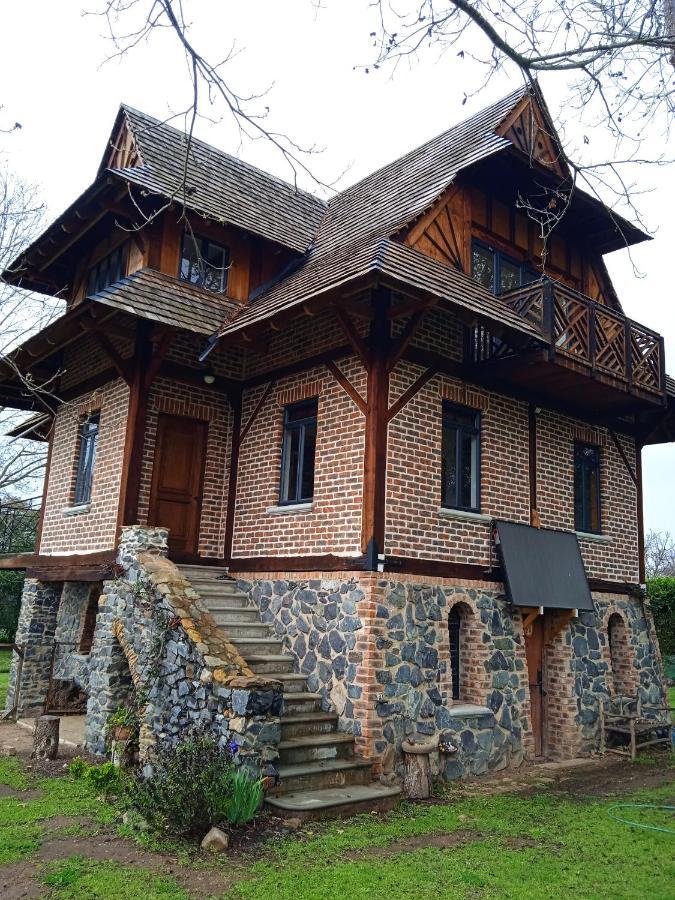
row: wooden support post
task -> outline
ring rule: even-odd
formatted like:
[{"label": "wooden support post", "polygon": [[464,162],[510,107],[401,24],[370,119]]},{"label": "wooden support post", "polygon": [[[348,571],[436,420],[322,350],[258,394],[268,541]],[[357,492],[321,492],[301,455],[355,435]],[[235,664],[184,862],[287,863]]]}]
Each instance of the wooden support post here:
[{"label": "wooden support post", "polygon": [[380,553],[384,551],[386,473],[387,453],[387,421],[389,386],[389,374],[387,366],[390,343],[390,321],[388,317],[390,302],[390,292],[379,288],[372,294],[373,316],[371,323],[371,349],[367,383],[367,406],[364,463],[362,528],[361,550],[366,556],[366,569],[377,572]]},{"label": "wooden support post", "polygon": [[150,323],[140,319],[137,323],[137,332],[134,356],[134,369],[129,389],[129,400],[120,491],[120,504],[118,516],[118,526],[135,524],[137,522],[141,475],[147,418],[147,395],[150,384],[146,384],[146,370],[150,364],[152,353],[150,337]]},{"label": "wooden support post", "polygon": [[401,745],[404,757],[403,791],[406,798],[416,800],[428,799],[431,795],[432,787],[430,761],[430,753],[436,749],[437,745],[434,741],[421,746],[406,740]]},{"label": "wooden support post", "polygon": [[228,396],[233,412],[232,430],[227,501],[224,546],[224,557],[227,563],[231,563],[232,553],[237,489],[239,454],[241,441],[242,405],[242,388],[230,392]]},{"label": "wooden support post", "polygon": [[60,717],[52,715],[44,715],[37,718],[34,723],[33,740],[33,748],[32,757],[41,760],[54,760],[57,756],[59,744],[59,737]]}]

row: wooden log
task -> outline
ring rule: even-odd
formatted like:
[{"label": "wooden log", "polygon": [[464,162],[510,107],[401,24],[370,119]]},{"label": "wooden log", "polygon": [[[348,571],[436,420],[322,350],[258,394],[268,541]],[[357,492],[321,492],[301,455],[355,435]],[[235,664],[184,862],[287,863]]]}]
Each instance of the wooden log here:
[{"label": "wooden log", "polygon": [[59,742],[59,735],[60,717],[52,715],[44,715],[36,718],[34,725],[32,758],[53,760],[57,757]]},{"label": "wooden log", "polygon": [[436,743],[416,744],[408,741],[404,741],[401,748],[404,755],[404,767],[403,790],[405,796],[409,799],[420,800],[430,798],[432,789],[430,759],[430,753],[436,749]]}]

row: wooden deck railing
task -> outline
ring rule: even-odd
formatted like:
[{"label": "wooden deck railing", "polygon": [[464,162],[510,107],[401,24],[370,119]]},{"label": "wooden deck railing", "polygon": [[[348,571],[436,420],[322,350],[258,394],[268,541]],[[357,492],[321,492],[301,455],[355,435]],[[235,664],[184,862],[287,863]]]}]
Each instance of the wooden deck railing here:
[{"label": "wooden deck railing", "polygon": [[30,506],[33,501],[11,501],[0,504],[0,554],[10,554],[31,552],[35,549],[37,528],[40,510]]},{"label": "wooden deck railing", "polygon": [[628,385],[649,392],[663,395],[665,388],[664,355],[663,338],[656,332],[627,318],[556,281],[543,279],[500,295],[501,299],[521,316],[536,325],[548,341],[551,354],[563,356]]}]

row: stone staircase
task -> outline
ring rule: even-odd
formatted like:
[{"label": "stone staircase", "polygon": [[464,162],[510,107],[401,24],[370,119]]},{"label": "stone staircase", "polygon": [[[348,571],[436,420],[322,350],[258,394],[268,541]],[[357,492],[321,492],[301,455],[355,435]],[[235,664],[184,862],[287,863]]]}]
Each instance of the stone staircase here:
[{"label": "stone staircase", "polygon": [[355,754],[353,734],[338,731],[338,714],[322,709],[321,695],[308,692],[306,677],[295,672],[295,657],[283,649],[282,642],[268,625],[260,622],[258,609],[249,603],[248,598],[228,576],[226,569],[213,566],[179,565],[180,571],[190,582],[223,630],[255,673],[269,675],[282,683],[284,698],[277,766],[281,782],[265,801],[277,814],[303,818],[343,817],[365,811],[384,811],[393,807],[399,799],[400,789],[373,781],[371,762]]}]

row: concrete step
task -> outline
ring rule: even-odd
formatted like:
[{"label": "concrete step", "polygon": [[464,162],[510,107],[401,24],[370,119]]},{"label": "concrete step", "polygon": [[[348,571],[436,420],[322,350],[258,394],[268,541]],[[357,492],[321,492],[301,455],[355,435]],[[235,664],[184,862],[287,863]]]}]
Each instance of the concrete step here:
[{"label": "concrete step", "polygon": [[236,587],[235,583],[218,581],[210,582],[201,582],[190,578],[190,582],[193,587],[205,601],[215,599],[236,597],[244,599],[248,605],[248,597]]},{"label": "concrete step", "polygon": [[260,624],[259,615],[257,609],[251,607],[237,606],[216,606],[208,604],[209,609],[218,624],[228,625],[243,624],[251,623]]},{"label": "concrete step", "polygon": [[288,695],[284,695],[284,714],[291,717],[304,714],[308,714],[321,711],[321,696],[318,694],[303,692],[296,692]]},{"label": "concrete step", "polygon": [[300,790],[267,797],[266,804],[274,814],[288,818],[298,817],[303,821],[310,821],[319,819],[344,818],[366,812],[387,812],[394,808],[399,801],[401,792],[399,787],[382,785],[378,783],[305,791]]},{"label": "concrete step", "polygon": [[354,759],[354,735],[335,731],[333,733],[298,736],[279,742],[279,765],[292,765],[332,759]]},{"label": "concrete step", "polygon": [[274,638],[252,637],[242,637],[236,638],[232,637],[231,641],[245,658],[251,653],[264,655],[265,654],[281,655],[282,645],[282,641]]},{"label": "concrete step", "polygon": [[255,674],[292,674],[295,663],[294,657],[283,653],[266,653],[262,654],[240,648],[240,652]]},{"label": "concrete step", "polygon": [[250,604],[245,596],[237,594],[223,594],[212,597],[202,596],[200,592],[200,597],[202,601],[209,609],[212,612],[223,610],[252,610],[256,615],[259,621],[260,618],[258,609],[254,606]]},{"label": "concrete step", "polygon": [[286,740],[296,737],[333,733],[337,732],[338,716],[334,712],[314,711],[310,713],[290,715],[286,712],[281,719],[281,740]]},{"label": "concrete step", "polygon": [[300,790],[305,791],[352,785],[365,785],[370,783],[372,779],[372,768],[370,762],[362,759],[334,759],[321,761],[279,766],[278,770],[281,781],[275,792],[274,796]]},{"label": "concrete step", "polygon": [[292,672],[276,673],[276,680],[280,681],[283,687],[283,691],[285,695],[306,692],[306,676]]},{"label": "concrete step", "polygon": [[218,614],[214,616],[216,622],[227,634],[229,639],[234,643],[239,639],[268,639],[270,636],[270,627],[260,622],[246,622],[242,623],[232,622],[224,622]]}]

